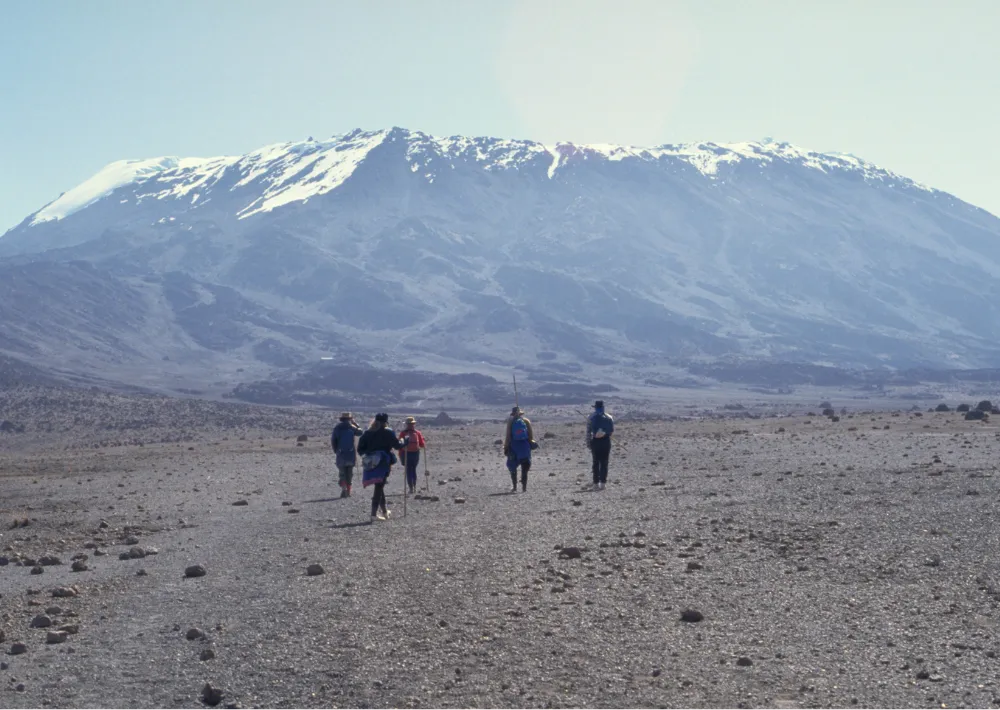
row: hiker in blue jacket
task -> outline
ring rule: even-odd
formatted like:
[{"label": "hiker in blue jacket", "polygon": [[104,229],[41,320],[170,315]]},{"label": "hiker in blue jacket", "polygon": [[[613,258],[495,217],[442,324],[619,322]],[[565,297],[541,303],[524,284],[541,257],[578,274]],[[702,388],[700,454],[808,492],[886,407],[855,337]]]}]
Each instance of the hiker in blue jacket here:
[{"label": "hiker in blue jacket", "polygon": [[361,436],[363,430],[358,426],[350,412],[342,412],[339,423],[334,427],[331,437],[331,445],[335,454],[338,473],[338,482],[341,489],[341,498],[350,497],[353,475],[353,470],[356,464],[356,455],[355,438]]},{"label": "hiker in blue jacket", "polygon": [[593,462],[592,470],[593,476],[593,490],[604,490],[607,479],[612,435],[614,431],[614,423],[612,417],[605,412],[603,400],[597,400],[594,405],[594,411],[588,418],[587,422],[586,443],[592,454]]},{"label": "hiker in blue jacket", "polygon": [[531,452],[538,447],[533,435],[532,424],[519,407],[515,406],[512,410],[506,424],[506,432],[503,453],[507,457],[506,464],[511,476],[512,486],[511,494],[517,492],[517,478],[518,466],[521,470],[521,484],[522,492],[526,492],[527,478],[531,465]]}]

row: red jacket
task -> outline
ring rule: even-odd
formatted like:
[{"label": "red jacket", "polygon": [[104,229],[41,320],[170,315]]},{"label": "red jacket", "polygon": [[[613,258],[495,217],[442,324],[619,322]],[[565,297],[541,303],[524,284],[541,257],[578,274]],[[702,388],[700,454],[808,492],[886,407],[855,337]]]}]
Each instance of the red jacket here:
[{"label": "red jacket", "polygon": [[404,429],[399,432],[400,441],[409,436],[409,441],[404,448],[405,451],[416,452],[421,449],[425,448],[425,440],[420,431],[415,429]]}]

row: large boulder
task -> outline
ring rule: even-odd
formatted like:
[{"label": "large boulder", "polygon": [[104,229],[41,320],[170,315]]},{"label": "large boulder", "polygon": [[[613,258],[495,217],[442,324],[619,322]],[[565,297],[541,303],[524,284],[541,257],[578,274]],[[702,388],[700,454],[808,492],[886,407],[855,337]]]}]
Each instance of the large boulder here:
[{"label": "large boulder", "polygon": [[956,412],[967,412],[971,410],[971,406],[968,404],[964,403],[959,405],[956,408]]},{"label": "large boulder", "polygon": [[978,411],[987,412],[992,412],[994,408],[993,403],[989,400],[980,401],[976,408]]},{"label": "large boulder", "polygon": [[944,403],[940,403],[934,410],[934,411],[939,412],[947,412],[951,411],[949,406]]}]

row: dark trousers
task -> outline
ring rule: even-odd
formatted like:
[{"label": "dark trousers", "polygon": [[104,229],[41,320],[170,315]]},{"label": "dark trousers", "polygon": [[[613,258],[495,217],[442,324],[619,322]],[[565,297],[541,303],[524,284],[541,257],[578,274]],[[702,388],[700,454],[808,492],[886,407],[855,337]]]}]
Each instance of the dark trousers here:
[{"label": "dark trousers", "polygon": [[[531,467],[531,459],[521,459],[519,462],[521,473],[521,480],[522,490],[525,490],[529,471]],[[512,482],[512,486],[516,488],[517,484],[517,464],[514,465],[513,469],[510,468],[510,464],[508,462],[508,466],[510,473]]]},{"label": "dark trousers", "polygon": [[609,439],[594,439],[591,446],[591,450],[593,461],[592,471],[594,484],[602,483],[606,483],[608,473],[609,459],[611,451],[611,443]]},{"label": "dark trousers", "polygon": [[415,488],[417,483],[417,469],[420,458],[420,451],[415,452],[405,451],[400,454],[404,460],[406,471],[406,482],[409,487]]},{"label": "dark trousers", "polygon": [[386,497],[384,491],[385,483],[376,483],[374,486],[371,508],[371,515],[376,515],[380,508],[384,513],[387,509],[386,504]]},{"label": "dark trousers", "polygon": [[338,466],[339,484],[342,487],[350,488],[352,484],[354,466],[349,465],[347,466]]}]

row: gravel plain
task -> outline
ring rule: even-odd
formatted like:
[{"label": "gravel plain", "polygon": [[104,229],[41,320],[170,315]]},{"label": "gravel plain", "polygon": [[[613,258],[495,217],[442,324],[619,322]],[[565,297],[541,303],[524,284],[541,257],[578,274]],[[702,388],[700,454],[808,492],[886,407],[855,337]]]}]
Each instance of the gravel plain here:
[{"label": "gravel plain", "polygon": [[[501,423],[423,429],[429,444],[427,491],[404,502],[399,471],[390,480],[391,521],[369,524],[367,491],[341,501],[321,413],[282,410],[274,421],[236,419],[204,429],[189,419],[190,440],[87,447],[88,432],[68,422],[43,436],[0,438],[0,707],[14,707],[239,707],[1000,707],[1000,536],[997,458],[1000,428],[953,413],[853,413],[845,416],[696,421],[620,421],[608,488],[592,493],[581,421],[533,418],[540,443],[526,493],[511,494],[500,451]],[[203,576],[185,576],[197,564]]]}]

